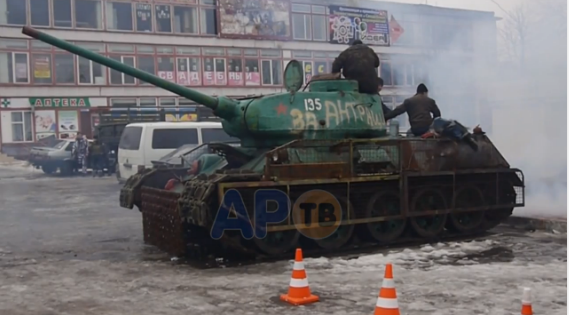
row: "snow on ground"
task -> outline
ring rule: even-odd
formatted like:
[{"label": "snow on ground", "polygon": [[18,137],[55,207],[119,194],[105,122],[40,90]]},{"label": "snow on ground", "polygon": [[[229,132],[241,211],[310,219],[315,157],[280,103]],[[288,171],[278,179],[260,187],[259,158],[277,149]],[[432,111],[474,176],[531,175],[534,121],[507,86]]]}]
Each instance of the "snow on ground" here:
[{"label": "snow on ground", "polygon": [[[321,297],[321,302],[303,307],[292,307],[278,301],[279,294],[286,292],[291,273],[291,261],[218,269],[198,270],[186,265],[163,261],[114,261],[110,259],[87,261],[76,259],[19,259],[1,251],[0,314],[56,314],[176,314],[180,312],[191,314],[372,314],[383,275],[385,263],[392,262],[402,314],[516,314],[519,310],[522,287],[531,287],[534,294],[534,309],[537,314],[566,314],[566,258],[566,249],[561,244],[555,257],[539,257],[530,253],[531,261],[515,248],[524,244],[503,243],[497,238],[480,241],[427,245],[417,249],[407,249],[381,254],[364,255],[354,259],[334,258],[305,259],[309,282],[313,291]],[[505,245],[513,247],[503,262],[495,262],[500,257],[485,257],[488,252]],[[543,241],[551,236],[542,236],[539,240]]]},{"label": "snow on ground", "polygon": [[143,245],[140,213],[118,208],[118,186],[113,178],[96,178],[18,177],[12,173],[0,173],[0,300],[0,315],[76,315],[245,314],[372,314],[387,261],[394,263],[394,275],[402,314],[472,315],[479,314],[520,314],[522,287],[530,287],[533,291],[533,306],[536,314],[567,314],[567,257],[566,234],[530,233],[501,228],[495,234],[473,241],[430,244],[415,248],[386,250],[375,253],[332,258],[310,258],[305,260],[311,290],[320,296],[321,302],[301,307],[294,307],[279,302],[278,296],[287,291],[292,269],[291,261],[203,270],[175,261],[151,248]]}]

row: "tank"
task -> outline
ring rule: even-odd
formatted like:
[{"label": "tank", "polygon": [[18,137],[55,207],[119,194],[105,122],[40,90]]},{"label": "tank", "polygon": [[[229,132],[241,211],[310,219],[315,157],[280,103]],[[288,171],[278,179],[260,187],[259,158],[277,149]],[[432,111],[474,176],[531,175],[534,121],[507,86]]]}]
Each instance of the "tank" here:
[{"label": "tank", "polygon": [[213,97],[173,83],[25,26],[22,33],[34,38],[139,79],[210,108],[222,121],[224,130],[241,143],[207,143],[174,156],[182,162],[174,166],[156,165],[151,168],[142,168],[126,182],[120,193],[120,206],[129,209],[136,207],[142,214],[144,241],[174,255],[202,259],[209,259],[234,253],[246,257],[285,257],[300,245],[307,251],[336,252],[364,244],[372,246],[389,246],[411,240],[430,241],[447,237],[479,235],[505,221],[516,207],[524,207],[524,179],[522,171],[511,167],[485,133],[480,130],[453,138],[451,132],[442,132],[440,137],[407,137],[387,131],[379,95],[359,94],[357,82],[330,75],[317,76],[302,88],[303,69],[298,61],[289,61],[283,76],[285,92],[236,100],[225,97]]}]

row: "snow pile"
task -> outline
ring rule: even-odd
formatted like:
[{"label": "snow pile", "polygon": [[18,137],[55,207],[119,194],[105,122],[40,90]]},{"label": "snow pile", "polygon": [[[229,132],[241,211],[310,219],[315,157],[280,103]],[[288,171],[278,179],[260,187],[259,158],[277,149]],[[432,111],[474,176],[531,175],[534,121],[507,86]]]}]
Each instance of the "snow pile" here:
[{"label": "snow pile", "polygon": [[[431,244],[424,245],[419,248],[408,248],[401,250],[393,250],[386,253],[382,253],[367,255],[363,255],[355,259],[335,258],[326,258],[322,257],[313,259],[304,259],[312,268],[321,269],[331,269],[342,272],[365,271],[372,271],[382,269],[385,264],[390,262],[395,265],[410,268],[428,268],[435,265],[435,263],[448,263],[452,261],[461,261],[470,254],[477,253],[488,250],[494,246],[496,242],[492,240],[486,240],[478,241],[475,240],[466,242],[455,242]],[[461,264],[465,264],[476,263],[465,258]]]}]

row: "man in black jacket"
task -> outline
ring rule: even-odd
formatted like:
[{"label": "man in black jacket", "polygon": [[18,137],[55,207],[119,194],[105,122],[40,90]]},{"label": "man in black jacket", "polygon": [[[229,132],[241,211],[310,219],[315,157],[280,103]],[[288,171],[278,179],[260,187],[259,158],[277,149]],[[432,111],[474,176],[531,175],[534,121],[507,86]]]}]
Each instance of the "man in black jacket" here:
[{"label": "man in black jacket", "polygon": [[341,70],[343,75],[346,79],[355,80],[359,83],[359,93],[378,94],[378,77],[375,69],[379,67],[380,63],[379,59],[375,51],[366,45],[363,44],[361,40],[355,40],[350,47],[343,51],[334,61],[332,67],[332,73],[339,73]]},{"label": "man in black jacket", "polygon": [[440,117],[441,113],[435,101],[428,96],[428,89],[422,82],[417,88],[417,93],[412,97],[405,100],[404,103],[398,106],[389,113],[384,116],[386,121],[407,112],[412,133],[416,136],[420,136],[429,131],[429,130],[434,118]]}]

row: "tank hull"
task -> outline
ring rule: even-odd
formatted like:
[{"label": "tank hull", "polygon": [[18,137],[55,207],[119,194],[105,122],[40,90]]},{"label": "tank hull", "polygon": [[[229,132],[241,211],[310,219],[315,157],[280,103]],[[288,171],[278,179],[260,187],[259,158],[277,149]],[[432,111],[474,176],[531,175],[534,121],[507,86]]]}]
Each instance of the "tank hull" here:
[{"label": "tank hull", "polygon": [[[163,189],[166,171],[154,170],[130,179],[121,192],[121,206],[131,208],[136,205],[143,215],[145,241],[173,255],[204,259],[236,253],[241,257],[268,257],[277,258],[299,246],[327,252],[338,252],[364,243],[380,246],[396,245],[407,239],[426,241],[448,237],[481,234],[501,223],[511,215],[514,208],[524,206],[524,180],[522,171],[511,167],[485,135],[474,135],[480,147],[475,153],[467,145],[444,139],[375,139],[332,141],[295,141],[267,152],[263,156],[254,158],[258,171],[246,170],[252,165],[239,169],[223,169],[213,173],[199,175],[187,180],[181,190],[174,192]],[[227,217],[230,206],[225,203],[224,196],[228,190],[238,190],[250,219],[255,217],[255,193],[263,189],[281,190],[290,198],[291,209],[287,218],[281,223],[267,225],[267,237],[246,239],[239,231],[225,231],[220,239],[212,239],[212,230],[218,214]],[[296,204],[307,192],[324,191],[334,196],[340,205],[341,211],[336,230],[321,238],[323,232],[313,231],[301,226],[295,213]]]}]

